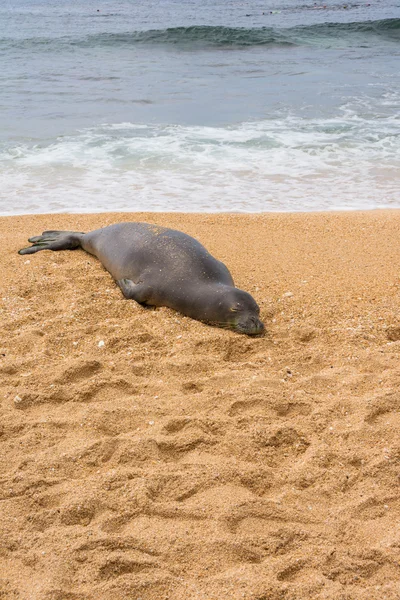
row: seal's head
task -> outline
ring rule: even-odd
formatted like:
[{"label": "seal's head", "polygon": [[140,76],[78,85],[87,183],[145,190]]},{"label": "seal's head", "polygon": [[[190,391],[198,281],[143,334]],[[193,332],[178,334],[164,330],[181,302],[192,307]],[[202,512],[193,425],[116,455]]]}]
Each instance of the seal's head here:
[{"label": "seal's head", "polygon": [[264,332],[264,325],[259,317],[260,313],[259,307],[253,297],[249,293],[233,287],[228,290],[224,290],[223,298],[219,297],[218,310],[218,314],[220,318],[214,324],[222,327],[231,329],[239,333],[250,335],[258,335]]}]

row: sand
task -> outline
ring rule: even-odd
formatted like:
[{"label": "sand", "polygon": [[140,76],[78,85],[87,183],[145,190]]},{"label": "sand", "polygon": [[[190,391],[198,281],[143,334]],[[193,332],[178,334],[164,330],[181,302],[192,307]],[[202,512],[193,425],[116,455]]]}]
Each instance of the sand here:
[{"label": "sand", "polygon": [[[124,214],[23,216],[0,219],[1,252],[0,425],[0,599],[47,600],[309,600],[376,600],[400,598],[400,390],[400,210],[345,213],[245,215]],[[201,324],[165,308],[149,310],[125,299],[99,261],[80,251],[18,256],[28,237],[49,229],[88,230],[123,220],[141,220],[175,227],[193,235],[229,267],[238,286],[254,294],[267,329],[265,337],[251,338]]]}]

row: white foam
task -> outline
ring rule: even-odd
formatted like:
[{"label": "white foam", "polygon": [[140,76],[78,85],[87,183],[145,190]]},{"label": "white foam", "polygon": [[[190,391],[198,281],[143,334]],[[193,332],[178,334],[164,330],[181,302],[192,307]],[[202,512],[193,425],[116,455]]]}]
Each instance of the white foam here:
[{"label": "white foam", "polygon": [[302,119],[290,116],[284,119],[244,123],[228,127],[149,126],[132,123],[108,124],[59,138],[47,146],[18,145],[0,152],[0,215],[45,212],[154,211],[278,211],[351,209],[400,206],[399,184],[400,176],[400,121],[393,116],[377,118],[375,114],[362,117],[348,105],[343,107],[342,116],[330,119]]}]

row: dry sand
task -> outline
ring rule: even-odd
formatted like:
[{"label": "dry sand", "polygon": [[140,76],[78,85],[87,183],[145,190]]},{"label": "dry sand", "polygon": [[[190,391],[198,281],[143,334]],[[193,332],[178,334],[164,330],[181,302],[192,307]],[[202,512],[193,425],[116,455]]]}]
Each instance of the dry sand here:
[{"label": "dry sand", "polygon": [[[0,599],[63,600],[309,600],[379,600],[400,598],[400,437],[400,243],[400,211],[382,211],[338,214],[228,215],[125,214],[24,216],[0,219],[1,248],[0,433]],[[81,251],[18,256],[28,237],[49,229],[88,230],[123,220],[144,220],[180,229],[194,236],[229,267],[238,286],[251,292],[260,304],[268,333],[262,338],[251,338],[205,326],[168,309],[146,310],[124,297],[99,262]]]}]

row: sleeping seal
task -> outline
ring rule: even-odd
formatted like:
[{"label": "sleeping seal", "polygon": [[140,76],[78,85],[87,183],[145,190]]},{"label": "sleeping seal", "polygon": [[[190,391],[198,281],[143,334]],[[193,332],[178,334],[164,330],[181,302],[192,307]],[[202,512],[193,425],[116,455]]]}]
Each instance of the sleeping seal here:
[{"label": "sleeping seal", "polygon": [[19,254],[25,255],[48,249],[53,251],[80,248],[97,257],[114,278],[125,297],[143,305],[166,306],[194,319],[213,325],[249,335],[256,335],[263,332],[264,326],[259,317],[259,307],[250,294],[235,287],[232,276],[226,266],[211,255],[197,240],[186,234],[172,229],[144,223],[127,222],[113,225],[87,233],[64,231],[46,231],[40,236],[30,238],[31,246],[20,250]]}]

